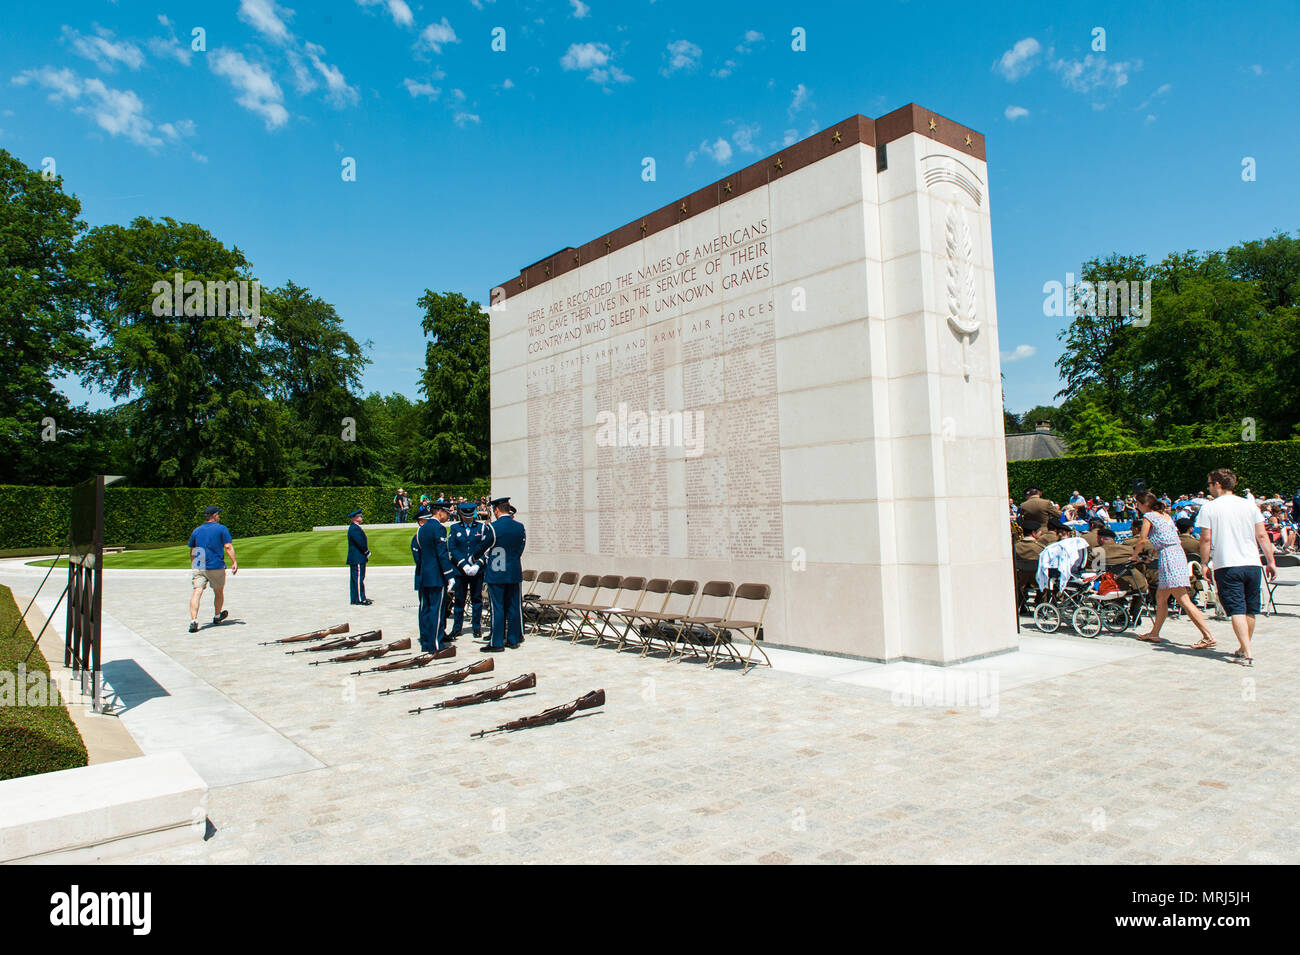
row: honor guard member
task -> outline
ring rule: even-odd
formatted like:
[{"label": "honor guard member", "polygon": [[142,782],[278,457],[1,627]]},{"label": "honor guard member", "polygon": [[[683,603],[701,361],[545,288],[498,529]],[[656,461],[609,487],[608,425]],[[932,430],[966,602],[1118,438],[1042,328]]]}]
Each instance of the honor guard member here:
[{"label": "honor guard member", "polygon": [[[448,541],[451,522],[450,517],[454,507],[444,499],[440,497],[430,504],[430,509],[439,525],[442,531],[444,543]],[[441,624],[442,637],[444,643],[454,638],[448,628],[452,614],[451,590],[448,596],[443,602],[443,614]]]},{"label": "honor guard member", "polygon": [[421,509],[417,518],[419,526],[413,542],[419,578],[419,601],[418,622],[420,647],[423,652],[432,653],[442,649],[445,599],[453,581],[455,571],[446,548],[446,542],[438,514],[445,516],[445,507],[441,510],[436,502],[431,512]]},{"label": "honor guard member", "polygon": [[472,634],[475,639],[482,637],[483,567],[479,560],[487,534],[486,525],[477,521],[477,505],[467,500],[457,506],[458,519],[449,529],[448,546],[452,561],[456,568],[454,599],[454,614],[451,636],[453,640],[463,632],[464,610],[467,592],[470,598],[472,607]]},{"label": "honor guard member", "polygon": [[350,593],[350,604],[355,605],[370,605],[374,602],[366,597],[364,583],[368,558],[370,554],[367,537],[361,526],[363,518],[362,510],[358,508],[349,514],[347,563],[349,567]]},{"label": "honor guard member", "polygon": [[521,558],[526,545],[526,534],[523,524],[514,519],[508,496],[490,501],[496,519],[486,529],[483,554],[485,579],[488,587],[491,603],[491,642],[481,648],[481,652],[500,652],[505,647],[516,648],[524,641],[521,596],[522,570]]}]

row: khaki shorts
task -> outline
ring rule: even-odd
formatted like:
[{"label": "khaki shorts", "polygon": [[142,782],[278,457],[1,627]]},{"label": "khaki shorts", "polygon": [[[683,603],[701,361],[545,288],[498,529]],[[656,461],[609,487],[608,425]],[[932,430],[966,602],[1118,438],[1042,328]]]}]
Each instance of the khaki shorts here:
[{"label": "khaki shorts", "polygon": [[194,570],[192,577],[194,590],[204,590],[210,583],[214,590],[220,590],[224,588],[226,575],[226,571],[223,567],[216,569]]}]

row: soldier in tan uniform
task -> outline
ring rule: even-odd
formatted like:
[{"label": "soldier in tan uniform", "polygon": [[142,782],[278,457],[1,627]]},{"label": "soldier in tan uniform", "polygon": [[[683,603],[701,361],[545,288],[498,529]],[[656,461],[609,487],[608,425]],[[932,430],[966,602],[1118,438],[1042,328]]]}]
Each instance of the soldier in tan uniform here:
[{"label": "soldier in tan uniform", "polygon": [[1021,525],[1023,536],[1013,547],[1016,560],[1035,561],[1035,571],[1017,569],[1015,575],[1017,610],[1023,606],[1029,588],[1033,583],[1036,573],[1036,563],[1045,546],[1041,541],[1043,530],[1041,525],[1034,521],[1026,520]]},{"label": "soldier in tan uniform", "polygon": [[1022,521],[1029,520],[1045,525],[1052,518],[1059,518],[1061,514],[1061,508],[1049,500],[1042,498],[1040,488],[1030,486],[1025,492],[1026,499],[1020,506],[1020,513]]}]

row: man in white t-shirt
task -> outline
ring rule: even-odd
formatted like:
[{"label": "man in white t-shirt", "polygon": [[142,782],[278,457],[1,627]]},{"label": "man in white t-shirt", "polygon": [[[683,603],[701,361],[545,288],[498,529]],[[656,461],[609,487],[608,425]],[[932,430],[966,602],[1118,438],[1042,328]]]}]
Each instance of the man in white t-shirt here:
[{"label": "man in white t-shirt", "polygon": [[[1232,493],[1238,481],[1235,472],[1222,467],[1209,473],[1208,483],[1211,500],[1201,507],[1195,523],[1201,530],[1199,541],[1201,562],[1214,584],[1220,605],[1229,617],[1240,646],[1233,656],[1246,666],[1254,665],[1251,648],[1256,616],[1261,610],[1261,579],[1260,552],[1264,555],[1268,580],[1277,577],[1273,546],[1265,530],[1262,513],[1255,504]],[[1203,639],[1192,648],[1204,649],[1215,645],[1215,641]]]}]

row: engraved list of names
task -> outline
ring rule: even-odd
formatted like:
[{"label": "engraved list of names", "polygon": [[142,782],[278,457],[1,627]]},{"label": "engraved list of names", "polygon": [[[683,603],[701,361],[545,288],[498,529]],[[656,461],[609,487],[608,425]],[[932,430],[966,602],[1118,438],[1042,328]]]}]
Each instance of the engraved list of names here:
[{"label": "engraved list of names", "polygon": [[[760,218],[552,301],[529,313],[527,381],[529,536],[547,551],[638,557],[675,556],[728,559],[783,559],[774,304],[768,219]],[[684,528],[685,543],[673,538]]]}]

